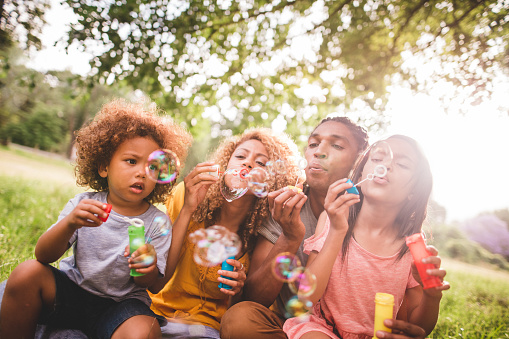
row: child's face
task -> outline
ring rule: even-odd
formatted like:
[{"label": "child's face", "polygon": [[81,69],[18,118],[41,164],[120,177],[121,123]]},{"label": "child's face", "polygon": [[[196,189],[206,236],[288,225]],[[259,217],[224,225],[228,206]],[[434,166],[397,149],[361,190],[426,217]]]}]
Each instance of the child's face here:
[{"label": "child's face", "polygon": [[[362,185],[362,192],[366,198],[378,198],[387,203],[400,204],[405,203],[412,193],[415,182],[415,176],[417,169],[418,158],[416,153],[412,146],[404,140],[396,138],[388,138],[387,142],[392,150],[393,154],[393,160],[387,168],[387,174],[383,177],[374,177],[373,180],[367,180]],[[373,173],[374,167],[378,164],[368,160],[363,168],[362,179],[366,178],[368,174]]]},{"label": "child's face", "polygon": [[107,167],[99,170],[99,174],[108,180],[109,192],[109,199],[113,205],[130,205],[135,206],[143,203],[143,199],[147,197],[155,188],[156,182],[148,178],[145,172],[145,167],[149,154],[160,148],[153,139],[144,137],[137,137],[125,141],[116,149]]}]

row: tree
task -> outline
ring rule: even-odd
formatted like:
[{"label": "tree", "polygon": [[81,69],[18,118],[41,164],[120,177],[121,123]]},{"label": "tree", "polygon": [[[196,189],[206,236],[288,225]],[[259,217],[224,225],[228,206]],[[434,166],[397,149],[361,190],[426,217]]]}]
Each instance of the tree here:
[{"label": "tree", "polygon": [[0,0],[0,50],[4,50],[12,46],[15,42],[21,42],[20,46],[23,48],[28,48],[32,46],[38,49],[42,48],[39,36],[45,23],[44,14],[50,7],[49,0],[39,0],[35,1],[25,0]]},{"label": "tree", "polygon": [[[84,4],[79,0],[66,0],[78,17],[69,34],[68,43],[77,42],[97,55],[91,62],[95,75],[102,80],[111,82],[125,80],[143,89],[164,108],[174,113],[178,120],[189,121],[201,114],[212,121],[212,131],[231,133],[255,124],[269,126],[274,121],[286,128],[290,134],[305,135],[316,120],[333,111],[362,111],[365,127],[375,127],[384,123],[382,112],[387,99],[387,86],[395,83],[423,91],[439,78],[470,90],[469,101],[477,102],[489,94],[493,75],[507,70],[509,65],[507,47],[509,27],[507,3],[502,0],[445,0],[441,1],[385,0],[300,1],[284,0],[221,1],[201,0],[178,1],[160,0],[147,2],[134,0],[88,2]],[[429,55],[439,59],[442,69],[421,79],[417,72],[419,67],[407,67],[408,57],[421,58],[419,62],[432,62]]]}]

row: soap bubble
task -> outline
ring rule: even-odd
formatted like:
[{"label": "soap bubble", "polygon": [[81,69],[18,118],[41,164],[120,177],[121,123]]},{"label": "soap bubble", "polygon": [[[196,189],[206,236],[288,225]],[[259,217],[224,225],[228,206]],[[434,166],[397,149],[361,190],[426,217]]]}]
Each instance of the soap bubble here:
[{"label": "soap bubble", "polygon": [[229,202],[230,202],[243,196],[247,192],[248,188],[248,181],[246,177],[249,173],[247,169],[227,169],[223,174],[221,178],[220,187],[221,192],[224,198]]},{"label": "soap bubble", "polygon": [[170,183],[176,179],[178,175],[180,167],[180,163],[178,157],[172,151],[165,149],[161,149],[153,152],[149,155],[145,168],[146,173],[149,178],[161,184],[166,184]]},{"label": "soap bubble", "polygon": [[153,240],[158,238],[162,236],[166,236],[170,234],[171,230],[171,224],[168,218],[163,216],[156,216],[153,221],[150,229],[150,233],[146,235],[146,239],[147,243],[149,243]]},{"label": "soap bubble", "polygon": [[262,198],[267,196],[268,192],[269,186],[267,182],[268,178],[268,173],[263,169],[258,167],[251,170],[246,176],[248,183],[248,187],[253,194],[258,197]]},{"label": "soap bubble", "polygon": [[386,167],[390,166],[393,158],[393,154],[391,149],[388,143],[384,141],[378,141],[372,145],[370,149],[369,160],[377,165],[382,165]]},{"label": "soap bubble", "polygon": [[190,241],[195,244],[195,251],[193,257],[196,263],[203,266],[214,266],[220,264],[229,257],[234,256],[240,252],[242,244],[237,234],[230,232],[226,227],[215,225],[210,227],[197,230],[189,235]]},{"label": "soap bubble", "polygon": [[288,301],[285,306],[287,313],[288,311],[287,317],[299,317],[301,321],[305,321],[305,320],[309,319],[309,311],[312,307],[312,302],[302,297],[292,296]]},{"label": "soap bubble", "polygon": [[278,159],[279,160],[272,161],[268,161],[265,166],[266,169],[269,174],[273,176],[286,174],[286,163],[284,160]]},{"label": "soap bubble", "polygon": [[288,252],[285,252],[278,255],[274,260],[272,264],[273,273],[277,279],[284,282],[288,282],[297,277],[292,274],[295,268],[300,267],[301,263],[298,257]]},{"label": "soap bubble", "polygon": [[290,274],[290,281],[287,283],[291,291],[299,296],[310,296],[316,289],[317,283],[317,279],[315,275],[310,271],[304,267],[296,267]]}]

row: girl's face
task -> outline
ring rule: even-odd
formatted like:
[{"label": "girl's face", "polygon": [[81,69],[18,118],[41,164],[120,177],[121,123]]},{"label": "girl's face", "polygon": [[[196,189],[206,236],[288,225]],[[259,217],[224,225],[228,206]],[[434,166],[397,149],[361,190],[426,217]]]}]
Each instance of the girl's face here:
[{"label": "girl's face", "polygon": [[[362,192],[365,198],[370,199],[379,199],[385,203],[396,204],[402,204],[411,198],[414,185],[416,180],[416,176],[418,161],[418,157],[416,152],[410,144],[404,140],[396,138],[390,138],[386,140],[393,152],[393,160],[387,167],[387,174],[383,177],[374,177],[373,180],[367,180],[362,185]],[[362,174],[362,179],[366,178],[368,174],[373,173],[374,169],[378,164],[379,159],[368,159],[364,167]]]},{"label": "girl's face", "polygon": [[264,168],[269,159],[268,153],[264,145],[260,141],[253,139],[248,140],[237,146],[230,159],[227,166],[228,169],[241,169],[245,168],[249,171],[256,167]]},{"label": "girl's face", "polygon": [[156,182],[148,178],[145,172],[145,165],[150,154],[159,148],[158,144],[151,138],[137,137],[125,141],[116,149],[109,163],[106,167],[99,170],[100,176],[108,179],[108,200],[115,206],[138,207],[143,205],[143,201],[155,188]]}]

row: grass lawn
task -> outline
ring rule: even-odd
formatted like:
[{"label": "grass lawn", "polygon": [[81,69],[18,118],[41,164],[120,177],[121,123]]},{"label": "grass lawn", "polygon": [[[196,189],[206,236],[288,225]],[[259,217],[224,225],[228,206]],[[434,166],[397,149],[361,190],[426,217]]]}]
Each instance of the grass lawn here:
[{"label": "grass lawn", "polygon": [[[33,251],[38,238],[57,218],[59,213],[67,201],[83,189],[76,187],[71,166],[68,161],[48,158],[3,147],[0,151],[0,281],[7,279],[11,271],[21,262],[33,257]],[[485,267],[475,266],[444,258],[443,266],[448,270],[447,280],[451,283],[452,288],[445,292],[441,304],[439,322],[429,338],[509,338],[509,273]]]}]

